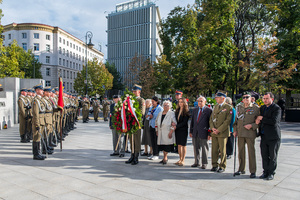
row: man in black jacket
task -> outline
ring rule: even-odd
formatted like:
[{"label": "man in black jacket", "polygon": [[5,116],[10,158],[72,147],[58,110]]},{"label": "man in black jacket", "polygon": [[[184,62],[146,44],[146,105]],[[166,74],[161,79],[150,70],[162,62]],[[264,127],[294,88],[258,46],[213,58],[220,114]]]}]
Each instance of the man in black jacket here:
[{"label": "man in black jacket", "polygon": [[280,125],[281,113],[281,109],[278,105],[274,103],[274,95],[270,92],[266,92],[263,98],[263,101],[265,105],[261,106],[260,110],[261,116],[258,116],[256,122],[258,124],[260,124],[261,144],[260,143],[261,150],[262,162],[264,171],[260,178],[268,180],[273,180],[275,172],[277,165],[277,156],[281,141],[281,134]]}]

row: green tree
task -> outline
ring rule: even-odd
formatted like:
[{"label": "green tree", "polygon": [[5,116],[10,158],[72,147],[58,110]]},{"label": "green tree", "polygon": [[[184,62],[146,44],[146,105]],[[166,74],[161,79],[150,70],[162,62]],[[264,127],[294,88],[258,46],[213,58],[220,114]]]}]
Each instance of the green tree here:
[{"label": "green tree", "polygon": [[114,63],[110,64],[111,63],[106,62],[105,65],[108,71],[112,74],[114,78],[113,81],[113,85],[112,90],[124,90],[124,86],[122,82],[122,78],[120,74],[120,72],[118,72],[116,68]]},{"label": "green tree", "polygon": [[164,97],[164,95],[169,94],[172,92],[172,78],[171,76],[172,66],[170,62],[166,60],[166,56],[165,55],[161,55],[163,56],[157,58],[157,62],[155,62],[153,68],[154,68],[154,72],[153,76],[155,81],[153,81],[153,87],[155,90],[156,91]]},{"label": "green tree", "polygon": [[155,94],[154,86],[155,82],[154,68],[152,63],[151,63],[150,59],[147,59],[143,64],[141,69],[140,70],[139,74],[140,80],[139,84],[143,86],[142,90],[141,95],[143,98],[150,98],[154,96]]},{"label": "green tree", "polygon": [[300,11],[299,0],[265,0],[267,7],[271,10],[275,17],[274,21],[276,26],[275,31],[275,35],[278,40],[277,50],[278,49],[277,55],[277,59],[281,60],[280,64],[283,70],[289,70],[295,66],[292,77],[289,79],[278,82],[286,87],[286,95],[287,105],[289,105],[291,94],[294,89],[299,91],[300,85],[300,72],[299,74],[300,66]]},{"label": "green tree", "polygon": [[[88,87],[87,89],[88,95],[93,96],[97,95],[95,94],[104,95],[105,91],[111,89],[113,86],[113,78],[112,74],[108,71],[104,64],[96,59],[92,60],[94,61],[88,61],[88,66],[87,64],[88,72],[87,82]],[[78,72],[77,76],[74,82],[74,88],[79,94],[84,95],[86,91],[86,86],[85,82],[86,78],[86,70],[84,66],[82,72]]]}]

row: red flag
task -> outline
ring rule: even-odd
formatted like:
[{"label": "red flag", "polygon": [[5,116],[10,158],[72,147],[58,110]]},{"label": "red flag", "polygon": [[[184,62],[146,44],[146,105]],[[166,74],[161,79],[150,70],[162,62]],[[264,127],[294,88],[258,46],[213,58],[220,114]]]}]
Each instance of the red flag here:
[{"label": "red flag", "polygon": [[62,109],[62,111],[64,107],[63,94],[63,82],[61,77],[59,77],[59,90],[58,103],[58,107]]}]

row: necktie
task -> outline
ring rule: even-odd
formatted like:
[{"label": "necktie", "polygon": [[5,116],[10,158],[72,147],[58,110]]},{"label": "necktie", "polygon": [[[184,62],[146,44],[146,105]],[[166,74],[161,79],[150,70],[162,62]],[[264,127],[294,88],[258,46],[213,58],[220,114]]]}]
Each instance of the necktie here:
[{"label": "necktie", "polygon": [[198,115],[197,122],[198,123],[200,119],[202,113],[202,109],[200,109],[200,111]]}]

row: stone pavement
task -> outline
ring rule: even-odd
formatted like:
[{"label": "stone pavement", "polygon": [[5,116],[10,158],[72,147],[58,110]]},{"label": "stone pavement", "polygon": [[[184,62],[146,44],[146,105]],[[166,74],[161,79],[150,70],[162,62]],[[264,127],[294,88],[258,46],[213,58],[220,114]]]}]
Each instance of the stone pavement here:
[{"label": "stone pavement", "polygon": [[[242,175],[238,177],[233,177],[233,159],[228,160],[228,166],[225,172],[221,174],[208,171],[211,165],[205,170],[190,167],[193,162],[193,152],[190,137],[188,141],[186,165],[182,167],[173,165],[178,160],[177,154],[170,154],[168,164],[163,166],[156,161],[150,161],[140,156],[140,163],[136,166],[127,165],[123,162],[128,159],[129,153],[125,158],[113,157],[108,156],[112,151],[112,142],[111,133],[108,127],[108,122],[102,122],[96,123],[90,120],[89,124],[77,123],[78,128],[71,132],[63,143],[63,152],[57,150],[44,161],[32,160],[31,143],[25,144],[19,143],[18,126],[7,130],[0,130],[0,199],[24,200],[29,199],[122,199],[170,199],[174,200],[179,199],[268,199],[300,199],[300,123],[282,123],[282,144],[279,152],[278,167],[274,181],[266,181],[258,178],[254,179],[249,179],[248,162],[246,175]],[[257,175],[262,174],[259,144],[259,139],[257,139]]]}]

